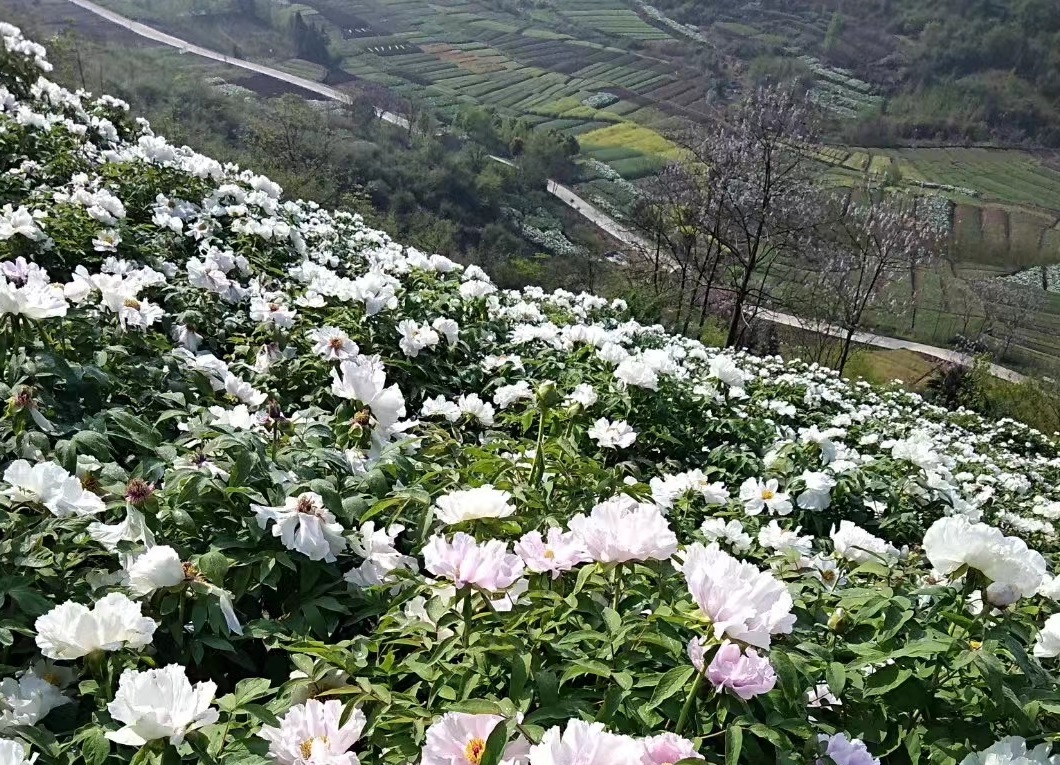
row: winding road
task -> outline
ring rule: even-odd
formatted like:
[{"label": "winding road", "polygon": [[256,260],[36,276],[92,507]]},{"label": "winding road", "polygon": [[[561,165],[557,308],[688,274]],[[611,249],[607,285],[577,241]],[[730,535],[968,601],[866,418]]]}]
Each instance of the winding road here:
[{"label": "winding road", "polygon": [[[335,88],[264,65],[226,55],[173,36],[112,11],[88,0],[67,0],[72,4],[145,38],[179,50],[270,77],[337,101],[345,101],[350,95]],[[647,241],[565,186],[549,179],[547,191],[618,241],[635,248],[652,249]],[[889,350],[907,350],[945,362],[970,365],[975,361],[974,357],[953,350],[865,332],[857,332],[853,337],[854,343]],[[845,337],[847,331],[840,327],[815,323],[811,325],[798,317],[761,308],[756,318],[774,323],[840,338]],[[992,363],[989,368],[992,375],[1011,382],[1024,382],[1027,378],[1018,372]],[[379,119],[406,129],[409,121],[400,115],[377,109]],[[511,160],[491,155],[493,160],[512,166]]]}]

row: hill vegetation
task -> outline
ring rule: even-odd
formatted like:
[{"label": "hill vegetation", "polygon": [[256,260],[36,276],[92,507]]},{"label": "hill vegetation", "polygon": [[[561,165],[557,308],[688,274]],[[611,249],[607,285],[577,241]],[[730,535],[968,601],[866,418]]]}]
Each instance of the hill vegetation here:
[{"label": "hill vegetation", "polygon": [[1028,426],[930,406],[915,394],[846,382],[820,366],[713,348],[631,319],[623,302],[561,290],[500,290],[482,269],[399,244],[352,213],[292,199],[270,178],[169,143],[117,98],[70,91],[49,81],[45,50],[0,23],[0,394],[7,403],[0,420],[0,756],[6,765],[210,764],[347,765],[655,765],[704,762],[857,765],[1049,765],[1060,721],[1058,544],[1060,443]]}]

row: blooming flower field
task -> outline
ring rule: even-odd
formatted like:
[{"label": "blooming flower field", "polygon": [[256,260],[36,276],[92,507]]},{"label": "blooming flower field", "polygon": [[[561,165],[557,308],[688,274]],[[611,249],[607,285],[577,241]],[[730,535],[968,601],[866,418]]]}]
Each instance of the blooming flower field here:
[{"label": "blooming flower field", "polygon": [[1060,579],[1054,579],[1060,501],[1057,441],[1022,425],[937,409],[912,394],[845,383],[823,368],[714,350],[627,319],[622,305],[584,294],[499,291],[482,271],[398,245],[351,215],[283,199],[274,182],[166,143],[115,99],[65,91],[47,80],[44,50],[0,24],[0,394],[7,401],[0,427],[0,764],[103,763],[529,765],[658,765],[678,763],[1060,763],[1050,752],[1060,729]]}]

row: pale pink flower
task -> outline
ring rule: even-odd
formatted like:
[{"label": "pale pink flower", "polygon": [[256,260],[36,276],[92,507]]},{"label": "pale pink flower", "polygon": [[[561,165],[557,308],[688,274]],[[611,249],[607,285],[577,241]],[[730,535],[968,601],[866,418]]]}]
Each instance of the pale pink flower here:
[{"label": "pale pink flower", "polygon": [[[425,745],[422,750],[420,765],[479,765],[490,735],[496,726],[503,723],[504,718],[498,715],[486,714],[473,714],[452,712],[444,715],[427,729]],[[523,761],[529,745],[525,740],[518,740],[505,747],[502,762]]]},{"label": "pale pink flower", "polygon": [[706,671],[706,676],[719,692],[725,688],[729,689],[742,699],[748,700],[758,695],[771,691],[775,686],[777,677],[767,657],[760,657],[753,648],[747,648],[744,653],[739,646],[726,640],[718,650]]},{"label": "pale pink flower", "polygon": [[539,743],[530,748],[529,758],[532,765],[642,765],[644,750],[642,743],[628,736],[618,735],[606,731],[602,723],[590,723],[576,719],[570,719],[562,733],[557,726],[547,730]]},{"label": "pale pink flower", "polygon": [[526,534],[514,545],[514,550],[523,560],[528,570],[538,573],[551,573],[552,580],[558,578],[561,573],[571,570],[575,566],[592,560],[582,544],[573,532],[564,532],[559,528],[553,527],[548,530],[546,538],[536,530]]},{"label": "pale pink flower", "polygon": [[641,761],[642,765],[671,765],[681,760],[692,758],[699,759],[704,759],[696,750],[692,742],[673,733],[667,732],[643,739],[644,752]]},{"label": "pale pink flower", "polygon": [[458,589],[469,586],[490,592],[499,592],[505,590],[518,580],[524,569],[523,561],[519,557],[508,552],[507,545],[500,540],[492,540],[479,544],[472,536],[459,531],[450,542],[442,535],[434,535],[423,548],[425,567],[430,573],[452,581]]},{"label": "pale pink flower", "polygon": [[667,523],[659,508],[652,504],[642,504],[627,495],[620,495],[595,506],[589,516],[580,513],[569,520],[568,526],[585,548],[594,561],[606,563],[619,563],[634,560],[667,560],[677,551],[677,537]]}]

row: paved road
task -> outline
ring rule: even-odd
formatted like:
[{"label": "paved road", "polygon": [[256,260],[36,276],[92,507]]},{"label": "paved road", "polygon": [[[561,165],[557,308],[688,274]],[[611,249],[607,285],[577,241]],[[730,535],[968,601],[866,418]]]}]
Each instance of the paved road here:
[{"label": "paved road", "polygon": [[[264,65],[223,54],[162,32],[154,28],[121,15],[88,0],[67,0],[73,4],[116,24],[121,26],[140,36],[177,49],[184,53],[190,53],[236,67],[259,73],[321,95],[331,100],[344,101],[349,98],[350,94],[323,84]],[[380,119],[407,129],[409,120],[399,115],[376,109]]]},{"label": "paved road", "polygon": [[[332,100],[345,101],[350,95],[334,88],[264,65],[233,57],[199,46],[123,16],[88,0],[67,0],[73,4],[127,29],[135,34],[182,51],[262,74],[318,94]],[[558,182],[549,179],[548,191],[595,225],[619,241],[629,246],[650,250],[651,246],[646,240]],[[856,343],[889,350],[908,350],[943,361],[968,365],[974,362],[973,357],[952,350],[859,331],[853,338]],[[792,315],[761,309],[756,317],[777,324],[809,330],[839,338],[845,337],[845,330],[839,327],[818,324],[808,325],[806,321]],[[1026,377],[1008,368],[990,364],[990,372],[997,377],[1014,382],[1023,382]],[[409,121],[400,115],[376,109],[378,117],[387,122],[408,129]],[[510,166],[515,166],[509,159],[491,155],[492,159]]]}]

